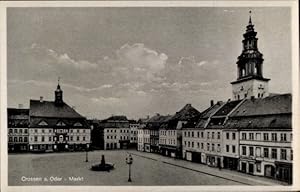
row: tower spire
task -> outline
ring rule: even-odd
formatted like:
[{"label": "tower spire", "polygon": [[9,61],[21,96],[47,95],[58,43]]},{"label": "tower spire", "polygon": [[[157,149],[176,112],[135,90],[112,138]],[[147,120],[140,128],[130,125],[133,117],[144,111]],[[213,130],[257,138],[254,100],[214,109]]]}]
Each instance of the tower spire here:
[{"label": "tower spire", "polygon": [[58,82],[57,89],[60,89],[60,77],[58,77]]},{"label": "tower spire", "polygon": [[252,11],[250,9],[249,14],[249,25],[252,25],[251,15]]},{"label": "tower spire", "polygon": [[60,83],[60,77],[58,77],[58,82],[57,89],[55,91],[55,104],[58,106],[62,104],[63,104],[63,91],[61,90]]}]

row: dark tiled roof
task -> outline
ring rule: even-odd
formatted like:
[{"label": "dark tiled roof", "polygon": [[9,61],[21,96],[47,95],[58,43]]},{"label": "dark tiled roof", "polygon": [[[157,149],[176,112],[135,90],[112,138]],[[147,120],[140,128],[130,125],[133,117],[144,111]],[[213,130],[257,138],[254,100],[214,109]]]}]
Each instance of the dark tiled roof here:
[{"label": "dark tiled roof", "polygon": [[171,115],[163,116],[158,114],[152,117],[147,121],[146,126],[144,129],[159,129],[160,126],[165,122],[169,120],[172,116]]},{"label": "dark tiled roof", "polygon": [[291,94],[284,94],[280,95],[276,95],[258,99],[248,99],[237,108],[230,116],[231,117],[246,116],[258,116],[262,115],[283,114],[288,114],[292,112],[292,99]]},{"label": "dark tiled roof", "polygon": [[204,118],[202,119],[209,118],[211,115],[212,114],[214,113],[222,106],[223,102],[219,102],[221,101],[218,102],[212,106],[208,108],[204,111],[202,113],[200,118]]},{"label": "dark tiled roof", "polygon": [[130,124],[136,124],[138,122],[135,120],[128,120]]},{"label": "dark tiled roof", "polygon": [[29,111],[30,116],[35,117],[41,117],[60,118],[85,118],[78,113],[75,110],[65,103],[61,104],[63,105],[58,106],[52,101],[45,101],[41,102],[38,100],[30,100],[30,113]]},{"label": "dark tiled roof", "polygon": [[108,118],[107,117],[106,121],[124,121],[129,122],[126,116],[112,116]]},{"label": "dark tiled roof", "polygon": [[[89,126],[87,122],[84,118],[60,118],[38,117],[31,117],[30,120],[30,127],[37,127],[54,128],[61,127],[72,128],[89,128]],[[38,125],[43,121],[47,123],[49,125]],[[60,122],[61,122],[65,124],[65,126],[60,126],[56,125]],[[74,125],[77,123],[83,124],[82,125],[81,127],[77,126],[77,127]]]},{"label": "dark tiled roof", "polygon": [[219,109],[214,115],[215,116],[225,116],[231,112],[234,108],[235,107],[242,101],[239,100],[237,101],[230,101],[228,102]]},{"label": "dark tiled roof", "polygon": [[129,128],[129,122],[108,122],[102,121],[101,123],[100,121],[99,127],[104,128]]},{"label": "dark tiled roof", "polygon": [[190,104],[186,104],[184,107],[175,114],[166,120],[165,121],[161,126],[160,128],[165,129],[176,129],[177,125],[179,121],[188,121],[192,120],[196,117],[199,117],[201,113]]},{"label": "dark tiled roof", "polygon": [[7,109],[8,121],[8,127],[28,127],[29,125],[29,109],[23,109],[9,108]]},{"label": "dark tiled roof", "polygon": [[172,116],[170,120],[173,121],[173,120],[182,121],[186,121],[192,119],[194,117],[199,115],[201,113],[198,110],[191,106],[193,105],[190,104],[186,104],[182,109],[177,112],[176,113],[176,114]]},{"label": "dark tiled roof", "polygon": [[220,102],[218,102],[204,111],[201,115],[198,122],[197,123],[196,128],[204,128],[210,116],[211,116],[225,103],[218,101]]},{"label": "dark tiled roof", "polygon": [[291,129],[292,120],[291,118],[291,114],[276,114],[278,115],[262,116],[252,116],[236,118],[231,118],[225,123],[224,128],[233,129],[275,129],[273,128],[280,129]]},{"label": "dark tiled roof", "polygon": [[108,118],[104,120],[103,120],[99,123],[99,127],[106,128],[129,128],[129,122],[126,116],[112,116]]}]

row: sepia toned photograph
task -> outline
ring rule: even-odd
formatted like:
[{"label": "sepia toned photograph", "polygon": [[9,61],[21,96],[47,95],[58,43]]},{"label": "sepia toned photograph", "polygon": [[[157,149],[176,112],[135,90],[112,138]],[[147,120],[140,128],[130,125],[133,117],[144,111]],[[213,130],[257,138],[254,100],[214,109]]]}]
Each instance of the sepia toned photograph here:
[{"label": "sepia toned photograph", "polygon": [[293,187],[294,159],[292,108],[294,99],[292,76],[292,8],[288,6],[266,7],[255,6],[209,7],[128,7],[10,7],[6,9],[7,64],[6,68],[7,88],[6,126],[7,132],[7,186],[201,186],[254,186]]}]

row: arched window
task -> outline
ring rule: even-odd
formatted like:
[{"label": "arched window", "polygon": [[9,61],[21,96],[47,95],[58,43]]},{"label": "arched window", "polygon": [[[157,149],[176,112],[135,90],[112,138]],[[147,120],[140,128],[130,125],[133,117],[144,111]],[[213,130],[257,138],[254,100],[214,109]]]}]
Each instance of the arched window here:
[{"label": "arched window", "polygon": [[243,67],[242,72],[242,76],[245,76],[245,69]]},{"label": "arched window", "polygon": [[260,93],[258,93],[258,98],[260,98]]}]

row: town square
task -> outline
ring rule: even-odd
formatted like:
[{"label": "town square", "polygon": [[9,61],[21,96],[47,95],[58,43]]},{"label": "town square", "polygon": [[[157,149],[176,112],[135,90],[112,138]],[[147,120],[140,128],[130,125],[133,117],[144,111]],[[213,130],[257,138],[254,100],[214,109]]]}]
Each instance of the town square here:
[{"label": "town square", "polygon": [[[146,154],[132,150],[116,150],[112,151],[97,151],[89,152],[88,162],[86,162],[85,152],[38,154],[33,155],[27,154],[13,154],[9,156],[9,178],[8,176],[9,185],[17,186],[28,185],[110,185],[114,186],[127,185],[145,186],[156,185],[246,185],[250,186],[257,185],[286,185],[286,182],[277,182],[271,179],[257,177],[253,176],[249,178],[242,174],[231,171],[208,167],[198,164],[152,154]],[[105,154],[106,160],[115,164],[115,168],[109,172],[94,172],[90,170],[91,166],[100,161],[101,154]],[[132,182],[128,182],[128,166],[125,161],[125,159],[129,152],[133,155],[132,176]],[[155,171],[156,177],[152,176]]]}]

